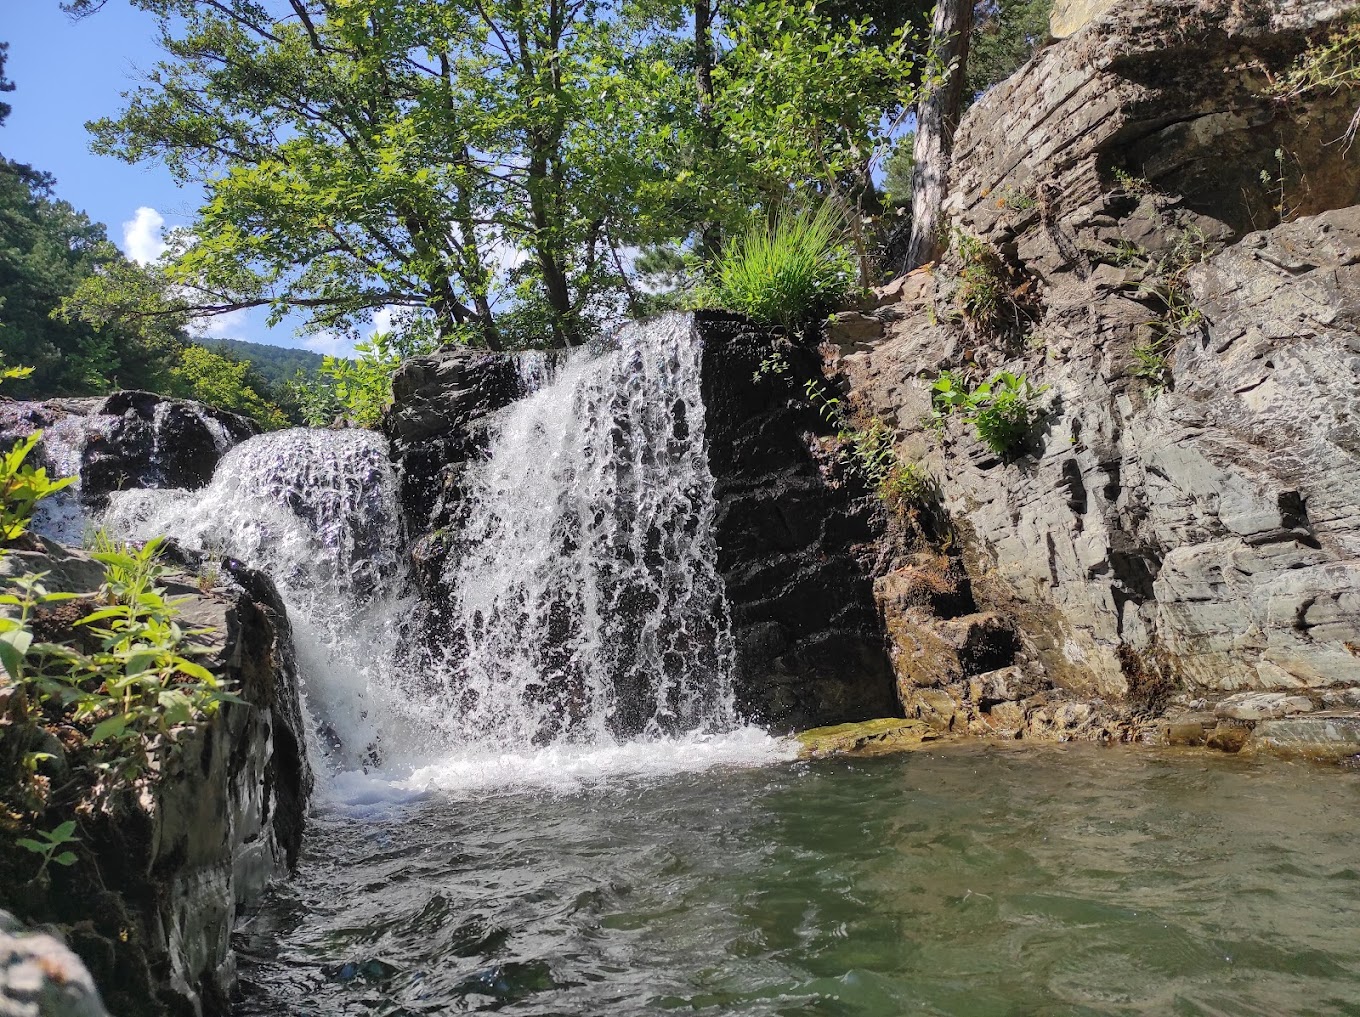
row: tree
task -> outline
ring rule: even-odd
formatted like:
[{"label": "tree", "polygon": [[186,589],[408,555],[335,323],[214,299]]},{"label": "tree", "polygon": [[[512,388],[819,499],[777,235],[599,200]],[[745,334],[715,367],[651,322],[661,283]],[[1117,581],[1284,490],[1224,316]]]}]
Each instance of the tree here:
[{"label": "tree", "polygon": [[938,0],[932,30],[931,56],[944,68],[940,80],[930,83],[917,107],[917,128],[913,146],[914,165],[912,203],[913,222],[906,267],[914,268],[936,259],[942,250],[942,209],[955,132],[962,112],[973,11],[972,0]]},{"label": "tree", "polygon": [[893,132],[911,104],[918,71],[913,55],[915,41],[907,29],[897,29],[885,41],[868,20],[850,19],[838,26],[810,0],[753,0],[731,14],[725,29],[732,45],[714,75],[718,85],[718,116],[728,139],[741,149],[762,186],[767,204],[777,209],[797,187],[823,194],[839,209],[859,255],[861,286],[872,285],[871,263],[862,227],[864,197],[873,195],[872,166],[890,149]]},{"label": "tree", "polygon": [[[122,116],[92,124],[96,149],[132,161],[162,159],[185,183],[204,183],[208,197],[195,222],[173,244],[163,269],[177,296],[176,305],[140,312],[123,302],[123,313],[213,315],[246,307],[267,306],[276,322],[295,310],[307,315],[307,329],[353,333],[378,308],[406,308],[411,323],[447,340],[502,346],[500,316],[508,308],[528,309],[543,322],[535,341],[577,342],[619,286],[617,250],[636,241],[640,212],[632,196],[661,169],[638,159],[638,126],[630,115],[630,62],[645,46],[654,19],[637,19],[624,2],[547,0],[470,0],[462,3],[374,0],[224,0],[205,5],[169,0],[127,0],[159,18],[161,43],[169,55],[129,97]],[[76,2],[77,13],[100,5]]]},{"label": "tree", "polygon": [[268,430],[286,427],[290,422],[280,408],[261,395],[249,378],[250,365],[195,344],[187,344],[178,351],[176,364],[170,369],[165,390],[167,394],[199,401],[253,418]]},{"label": "tree", "polygon": [[[54,195],[55,180],[48,174],[0,155],[0,354],[13,363],[23,363],[35,369],[12,386],[14,396],[77,395],[106,392],[116,385],[148,386],[161,377],[165,356],[174,347],[175,338],[163,332],[133,332],[123,328],[101,331],[84,322],[54,318],[64,299],[82,282],[123,262],[123,256],[107,238],[105,228]],[[3,71],[9,46],[0,43],[0,94],[16,90]],[[0,125],[12,107],[0,103]]]}]

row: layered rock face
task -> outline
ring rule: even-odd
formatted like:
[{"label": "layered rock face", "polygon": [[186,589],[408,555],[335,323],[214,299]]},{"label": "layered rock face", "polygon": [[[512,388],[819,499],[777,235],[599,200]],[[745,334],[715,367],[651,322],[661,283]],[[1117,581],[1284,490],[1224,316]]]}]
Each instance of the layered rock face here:
[{"label": "layered rock face", "polygon": [[[1101,15],[982,99],[962,124],[948,205],[956,230],[983,243],[996,260],[982,269],[1005,291],[1000,317],[985,326],[969,315],[967,267],[960,255],[900,282],[873,312],[881,337],[827,348],[862,417],[876,416],[897,430],[903,455],[925,462],[936,478],[958,541],[945,551],[966,571],[976,607],[1016,633],[1020,682],[991,694],[973,687],[997,657],[934,678],[920,674],[922,631],[961,650],[977,642],[978,625],[950,640],[951,614],[881,597],[907,712],[979,729],[1063,737],[1125,737],[1138,733],[1138,719],[1177,701],[1208,710],[1200,729],[1282,722],[1278,711],[1254,720],[1216,716],[1212,704],[1231,694],[1258,690],[1294,692],[1312,713],[1350,706],[1348,690],[1360,684],[1360,453],[1355,422],[1360,355],[1360,162],[1331,145],[1354,113],[1355,95],[1324,96],[1303,109],[1278,105],[1260,95],[1265,82],[1329,27],[1341,8],[1321,3],[1234,5],[1147,3]],[[1003,366],[1043,387],[1032,431],[1007,456],[992,452],[956,414],[932,429],[930,384],[946,368],[981,383]],[[911,585],[910,562],[897,561],[898,585]],[[1058,708],[1082,714],[1056,724]]]},{"label": "layered rock face", "polygon": [[[228,562],[212,587],[205,590],[189,570],[165,581],[169,595],[184,598],[177,621],[187,630],[206,630],[194,639],[212,651],[201,659],[244,702],[223,704],[211,722],[182,736],[170,766],[144,786],[118,793],[81,818],[80,862],[69,868],[50,867],[50,885],[25,884],[36,864],[34,857],[11,846],[0,855],[0,876],[27,889],[6,894],[21,918],[64,926],[69,944],[89,968],[114,1013],[226,1015],[236,972],[229,940],[238,906],[260,894],[269,879],[295,863],[313,778],[306,758],[303,719],[287,616],[271,581],[262,574]],[[89,592],[100,585],[103,568],[83,554],[48,544],[43,551],[8,551],[2,565],[7,574],[48,571],[48,589]],[[69,780],[61,744],[51,740],[41,748],[56,755],[43,769]],[[29,747],[13,744],[15,728],[0,729],[0,750],[7,761]]]}]

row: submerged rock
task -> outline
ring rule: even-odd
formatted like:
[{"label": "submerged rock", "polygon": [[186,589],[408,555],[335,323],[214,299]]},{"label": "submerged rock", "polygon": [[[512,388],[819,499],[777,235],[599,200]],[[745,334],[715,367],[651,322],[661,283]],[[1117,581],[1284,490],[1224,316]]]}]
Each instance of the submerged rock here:
[{"label": "submerged rock", "polygon": [[1248,754],[1267,754],[1326,762],[1334,762],[1360,755],[1360,714],[1318,714],[1314,716],[1264,720],[1257,724],[1241,749]]},{"label": "submerged rock", "polygon": [[883,718],[874,720],[823,727],[799,732],[794,736],[799,746],[799,759],[819,758],[832,755],[851,755],[872,756],[910,750],[937,739],[939,735],[927,725],[917,720],[894,718]]}]

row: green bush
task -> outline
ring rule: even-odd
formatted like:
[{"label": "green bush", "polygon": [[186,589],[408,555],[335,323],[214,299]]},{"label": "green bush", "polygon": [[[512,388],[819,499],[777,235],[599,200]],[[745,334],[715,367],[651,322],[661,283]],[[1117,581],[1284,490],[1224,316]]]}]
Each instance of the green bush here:
[{"label": "green bush", "polygon": [[177,602],[168,598],[159,580],[165,570],[159,559],[160,539],[136,549],[102,539],[93,557],[105,566],[105,582],[93,595],[98,605],[71,621],[69,637],[57,642],[38,641],[35,623],[40,611],[60,602],[87,599],[91,594],[49,592],[43,584],[44,575],[27,575],[11,580],[0,602],[9,611],[0,618],[0,660],[33,724],[70,724],[82,733],[85,744],[95,751],[94,766],[120,781],[132,781],[150,770],[152,761],[174,750],[173,729],[200,722],[215,713],[221,703],[238,701],[214,674],[191,658],[209,651],[190,641],[202,631],[183,631],[176,621]]},{"label": "green bush", "polygon": [[845,294],[852,276],[853,264],[843,244],[844,226],[832,206],[825,205],[815,213],[781,212],[770,223],[755,219],[745,234],[726,245],[711,273],[711,280],[696,297],[700,306],[715,307],[739,312],[756,321],[792,328],[812,320]]},{"label": "green bush", "polygon": [[393,375],[404,359],[430,352],[436,347],[432,340],[399,336],[388,332],[375,332],[368,340],[357,345],[355,360],[326,355],[316,379],[305,378],[300,372],[289,386],[289,398],[297,405],[305,423],[311,426],[327,426],[339,416],[357,427],[376,428],[392,398],[391,382]]},{"label": "green bush", "polygon": [[903,460],[897,453],[893,434],[886,424],[875,417],[864,427],[855,427],[844,412],[839,398],[828,396],[824,388],[814,380],[804,384],[807,397],[824,419],[838,428],[836,437],[842,465],[867,483],[882,501],[895,511],[906,513],[929,504],[937,494],[935,482],[919,464]]},{"label": "green bush", "polygon": [[1033,402],[1048,386],[1035,388],[1024,375],[1016,375],[1007,371],[999,371],[989,380],[970,390],[964,380],[952,372],[946,370],[934,383],[932,389],[932,404],[936,418],[940,420],[956,411],[962,411],[966,422],[972,424],[979,439],[998,455],[1006,455],[1021,443],[1039,413]]}]

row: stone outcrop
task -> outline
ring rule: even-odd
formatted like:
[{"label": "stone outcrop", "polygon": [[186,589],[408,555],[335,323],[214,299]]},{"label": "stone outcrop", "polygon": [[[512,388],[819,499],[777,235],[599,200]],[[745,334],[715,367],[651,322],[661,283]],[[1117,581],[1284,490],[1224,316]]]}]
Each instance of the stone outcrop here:
[{"label": "stone outcrop", "polygon": [[30,931],[6,912],[0,911],[0,1014],[4,1017],[109,1017],[91,975],[76,955],[60,940],[47,933]]},{"label": "stone outcrop", "polygon": [[0,401],[0,447],[9,448],[16,440],[41,429],[44,436],[31,458],[34,465],[44,465],[52,476],[79,477],[78,491],[64,492],[40,508],[38,520],[52,536],[70,542],[79,540],[83,506],[102,506],[112,491],[140,488],[203,488],[210,482],[219,459],[235,445],[261,432],[256,421],[195,402],[138,391],[121,391],[107,397],[58,399],[36,402]]},{"label": "stone outcrop", "polygon": [[[1003,293],[1001,316],[987,323],[970,318],[958,247],[942,265],[896,282],[897,297],[866,313],[883,323],[883,337],[827,346],[827,356],[862,419],[877,418],[897,432],[899,453],[928,467],[953,530],[943,554],[966,573],[970,604],[943,605],[900,595],[916,581],[906,572],[878,585],[906,711],[956,729],[1054,737],[1153,737],[1158,713],[1196,715],[1188,703],[1203,702],[1225,748],[1255,741],[1251,720],[1214,716],[1213,704],[1242,691],[1285,692],[1319,711],[1360,681],[1360,450],[1355,428],[1360,351],[1360,162],[1330,145],[1354,112],[1354,96],[1324,96],[1299,109],[1262,98],[1262,84],[1330,26],[1342,8],[1324,3],[1232,5],[1209,0],[1193,4],[1148,3],[1110,11],[1050,48],[972,108],[960,130],[948,207],[956,229],[981,241],[993,260],[980,269]],[[1030,432],[1004,455],[987,448],[957,413],[932,428],[930,384],[946,368],[978,384],[1003,367],[1041,387]],[[999,658],[973,663],[985,631],[1013,630],[1022,682],[1005,679],[999,700],[971,688]],[[1277,147],[1286,162],[1283,190],[1263,186],[1260,171],[1278,168]]]},{"label": "stone outcrop", "polygon": [[801,379],[820,377],[820,367],[812,351],[787,343],[780,347],[788,365],[784,372],[761,372],[761,361],[770,355],[772,335],[716,314],[700,314],[695,321],[704,343],[703,389],[710,469],[715,477],[717,561],[724,576],[736,644],[738,704],[749,717],[780,730],[863,720],[893,712],[892,679],[872,595],[877,541],[884,531],[882,508],[820,446],[818,436],[829,429],[801,390]]},{"label": "stone outcrop", "polygon": [[[238,906],[260,894],[269,879],[293,865],[299,851],[312,775],[306,758],[303,719],[287,614],[270,579],[230,561],[214,576],[196,577],[191,556],[177,552],[184,572],[164,579],[169,595],[184,598],[177,621],[185,630],[206,630],[194,640],[211,651],[201,659],[243,702],[223,704],[209,723],[182,733],[168,767],[135,788],[115,793],[80,811],[79,862],[68,868],[50,866],[45,886],[30,882],[37,860],[10,844],[0,850],[0,879],[8,903],[23,919],[63,927],[70,947],[86,963],[114,1013],[226,1015],[236,972],[229,937]],[[0,565],[7,576],[46,570],[48,589],[90,593],[102,580],[102,568],[85,555],[48,544],[40,550],[9,550]],[[51,739],[41,747],[54,757],[41,765],[43,776],[82,780],[79,749]],[[28,745],[16,744],[19,728],[0,723],[0,755],[9,774]]]}]

